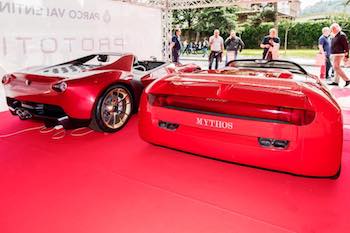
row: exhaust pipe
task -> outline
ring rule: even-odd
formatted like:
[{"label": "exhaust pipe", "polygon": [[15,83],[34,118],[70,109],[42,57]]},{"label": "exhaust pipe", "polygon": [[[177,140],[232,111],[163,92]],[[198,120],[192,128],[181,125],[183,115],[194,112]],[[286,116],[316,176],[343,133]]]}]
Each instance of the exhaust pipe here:
[{"label": "exhaust pipe", "polygon": [[22,120],[26,120],[32,118],[32,115],[27,110],[19,108],[17,108],[16,107],[15,112],[19,117]]}]

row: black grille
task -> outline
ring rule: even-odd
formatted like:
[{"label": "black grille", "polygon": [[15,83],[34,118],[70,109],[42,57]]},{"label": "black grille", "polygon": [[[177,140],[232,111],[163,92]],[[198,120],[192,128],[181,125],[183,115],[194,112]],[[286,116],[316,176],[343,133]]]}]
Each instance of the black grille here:
[{"label": "black grille", "polygon": [[58,118],[66,116],[66,115],[62,108],[58,106],[46,104],[37,103],[33,102],[22,102],[12,98],[7,97],[7,102],[8,106],[14,109],[18,108],[22,108],[27,110],[32,114],[37,116]]}]

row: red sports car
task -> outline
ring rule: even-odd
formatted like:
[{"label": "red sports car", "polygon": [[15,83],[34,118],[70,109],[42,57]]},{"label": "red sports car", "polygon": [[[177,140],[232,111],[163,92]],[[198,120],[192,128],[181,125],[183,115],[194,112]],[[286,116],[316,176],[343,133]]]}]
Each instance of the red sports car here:
[{"label": "red sports car", "polygon": [[300,175],[316,177],[338,177],[340,172],[343,136],[343,129],[341,109],[326,87],[322,84],[318,78],[308,73],[301,67],[294,63],[286,61],[244,60],[232,61],[225,69],[212,71],[201,71],[191,74],[177,74],[169,75],[154,82],[146,88],[141,99],[139,129],[140,136],[146,141],[155,144],[222,160]]},{"label": "red sports car", "polygon": [[120,129],[126,124],[133,112],[137,111],[140,98],[143,88],[156,79],[163,77],[167,74],[177,72],[191,72],[199,68],[195,65],[177,65],[170,63],[151,60],[138,61],[132,54],[123,55],[110,53],[111,54],[95,54],[87,56],[65,63],[52,66],[27,69],[23,71],[5,75],[2,80],[5,90],[8,105],[11,112],[22,119],[37,118],[44,118],[47,123],[70,125],[66,123],[82,124],[89,124],[95,129],[110,132],[114,132]]}]

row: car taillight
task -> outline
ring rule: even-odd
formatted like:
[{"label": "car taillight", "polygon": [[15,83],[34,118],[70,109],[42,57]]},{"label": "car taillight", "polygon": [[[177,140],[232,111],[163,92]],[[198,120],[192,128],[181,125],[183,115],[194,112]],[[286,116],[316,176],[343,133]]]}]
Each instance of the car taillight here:
[{"label": "car taillight", "polygon": [[67,88],[68,86],[66,82],[58,82],[60,83],[53,84],[52,87],[53,90],[59,92],[64,92]]},{"label": "car taillight", "polygon": [[3,76],[2,80],[2,84],[5,84],[3,85],[10,83],[12,80],[13,79],[15,78],[11,75],[6,75],[4,76]]},{"label": "car taillight", "polygon": [[156,106],[164,106],[168,105],[168,98],[165,96],[156,96],[151,94],[149,95],[148,96],[148,101],[151,105]]},{"label": "car taillight", "polygon": [[153,95],[148,95],[148,101],[152,106],[165,107],[172,107],[176,109],[183,110],[195,111],[199,113],[203,112],[204,114],[208,114],[208,113],[228,115],[229,117],[248,118],[253,120],[270,121],[283,122],[296,125],[306,125],[311,123],[315,117],[315,112],[310,110],[293,108],[247,103],[210,98],[202,99],[194,97],[177,96]]},{"label": "car taillight", "polygon": [[278,116],[279,120],[293,124],[298,125],[305,125],[309,124],[314,120],[315,116],[315,112],[313,111],[302,109],[296,109],[280,107],[277,114],[278,114]]}]

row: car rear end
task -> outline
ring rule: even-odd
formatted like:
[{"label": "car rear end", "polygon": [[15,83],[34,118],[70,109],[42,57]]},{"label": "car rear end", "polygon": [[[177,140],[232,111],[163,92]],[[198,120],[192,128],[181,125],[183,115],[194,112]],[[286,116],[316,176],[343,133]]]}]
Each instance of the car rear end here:
[{"label": "car rear end", "polygon": [[49,77],[25,73],[11,73],[13,74],[8,74],[3,77],[2,82],[4,86],[7,104],[10,110],[14,115],[18,115],[22,119],[29,119],[33,117],[42,118],[53,119],[65,117],[66,115],[63,110],[57,103],[50,101],[50,96],[52,96],[52,86],[64,78],[56,77]]},{"label": "car rear end", "polygon": [[76,79],[68,79],[67,77],[50,75],[46,75],[39,73],[32,73],[18,72],[16,73],[8,74],[3,77],[2,81],[5,91],[7,104],[11,112],[15,115],[17,115],[22,119],[38,118],[43,119],[54,124],[68,124],[68,122],[77,121],[85,122],[89,120],[91,116],[91,111],[95,98],[93,89],[89,84],[83,85],[87,81]]},{"label": "car rear end", "polygon": [[151,143],[213,158],[253,166],[307,176],[324,177],[331,177],[336,175],[340,168],[342,148],[342,121],[340,108],[328,93],[316,84],[299,82],[289,79],[264,79],[250,76],[244,77],[210,74],[182,74],[169,76],[155,82],[146,89],[141,99],[139,129],[141,138]]}]

